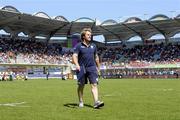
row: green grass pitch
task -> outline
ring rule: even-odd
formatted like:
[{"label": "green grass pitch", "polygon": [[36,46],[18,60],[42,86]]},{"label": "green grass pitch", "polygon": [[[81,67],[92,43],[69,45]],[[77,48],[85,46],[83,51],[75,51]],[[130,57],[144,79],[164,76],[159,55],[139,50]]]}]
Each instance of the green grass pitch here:
[{"label": "green grass pitch", "polygon": [[180,120],[180,79],[144,79],[140,80],[136,79],[101,79],[99,87],[99,98],[105,102],[105,106],[100,109],[92,109],[93,101],[89,84],[85,86],[84,96],[85,108],[78,108],[77,105],[78,102],[76,90],[77,85],[75,80],[68,80],[64,81],[59,79],[51,79],[49,80],[41,79],[38,80],[18,81],[12,81],[4,82],[0,81],[0,120]]}]

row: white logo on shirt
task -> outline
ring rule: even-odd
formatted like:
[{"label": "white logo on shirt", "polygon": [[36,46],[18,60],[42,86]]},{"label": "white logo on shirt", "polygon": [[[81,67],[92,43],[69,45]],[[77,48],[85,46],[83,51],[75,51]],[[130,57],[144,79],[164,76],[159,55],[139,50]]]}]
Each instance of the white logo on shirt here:
[{"label": "white logo on shirt", "polygon": [[85,46],[81,46],[81,48],[85,48]]}]

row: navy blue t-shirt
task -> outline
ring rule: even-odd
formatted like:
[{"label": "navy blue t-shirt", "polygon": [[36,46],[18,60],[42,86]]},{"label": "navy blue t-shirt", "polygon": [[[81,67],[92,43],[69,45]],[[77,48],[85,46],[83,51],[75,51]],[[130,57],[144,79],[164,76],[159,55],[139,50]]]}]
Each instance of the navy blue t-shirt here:
[{"label": "navy blue t-shirt", "polygon": [[95,56],[97,53],[97,49],[95,44],[93,43],[89,43],[91,44],[87,47],[84,43],[81,42],[77,44],[74,48],[74,53],[78,54],[78,62],[80,66],[88,67],[95,66],[96,66],[95,57]]}]

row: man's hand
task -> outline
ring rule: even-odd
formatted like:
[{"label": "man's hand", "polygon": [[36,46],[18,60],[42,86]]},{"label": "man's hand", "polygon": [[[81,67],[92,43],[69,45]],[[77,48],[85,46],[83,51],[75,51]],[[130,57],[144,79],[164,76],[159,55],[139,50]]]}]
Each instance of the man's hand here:
[{"label": "man's hand", "polygon": [[78,65],[76,65],[76,70],[80,71],[80,66]]},{"label": "man's hand", "polygon": [[102,74],[100,72],[100,68],[96,67],[98,74],[98,75]]}]

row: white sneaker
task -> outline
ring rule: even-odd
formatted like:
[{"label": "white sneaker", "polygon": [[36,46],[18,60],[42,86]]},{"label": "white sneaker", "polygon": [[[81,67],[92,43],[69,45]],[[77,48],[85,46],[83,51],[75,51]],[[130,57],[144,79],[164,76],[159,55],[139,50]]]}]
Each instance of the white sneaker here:
[{"label": "white sneaker", "polygon": [[79,105],[80,108],[84,107],[84,106],[83,102],[80,102]]},{"label": "white sneaker", "polygon": [[98,101],[94,104],[94,108],[97,109],[104,106],[104,102],[100,101]]}]

